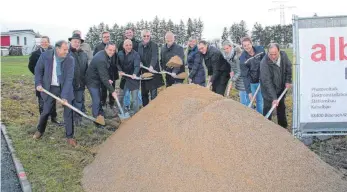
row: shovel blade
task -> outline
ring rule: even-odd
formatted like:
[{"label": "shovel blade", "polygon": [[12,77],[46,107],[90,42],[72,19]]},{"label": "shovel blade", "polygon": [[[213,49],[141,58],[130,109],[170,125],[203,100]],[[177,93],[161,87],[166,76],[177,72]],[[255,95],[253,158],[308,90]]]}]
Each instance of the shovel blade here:
[{"label": "shovel blade", "polygon": [[97,123],[101,125],[105,125],[105,120],[103,116],[99,115],[99,117],[98,115],[95,121]]},{"label": "shovel blade", "polygon": [[130,114],[129,113],[126,113],[122,114],[118,114],[118,115],[120,119],[121,120],[125,120],[129,118],[130,118]]}]

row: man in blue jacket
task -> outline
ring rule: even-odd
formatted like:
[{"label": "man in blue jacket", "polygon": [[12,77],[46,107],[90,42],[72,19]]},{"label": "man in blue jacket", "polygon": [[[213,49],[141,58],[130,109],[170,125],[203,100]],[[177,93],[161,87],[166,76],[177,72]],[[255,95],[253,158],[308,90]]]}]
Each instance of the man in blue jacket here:
[{"label": "man in blue jacket", "polygon": [[197,38],[193,37],[192,36],[189,40],[189,46],[187,56],[187,62],[189,71],[189,75],[188,79],[189,83],[197,84],[205,87],[206,85],[206,78],[205,69],[203,65],[203,57],[201,57],[201,54],[199,54],[197,43]]},{"label": "man in blue jacket", "polygon": [[[249,97],[249,100],[252,101],[254,95],[259,85],[260,79],[260,63],[261,61],[265,55],[265,51],[263,47],[261,46],[253,46],[251,38],[247,37],[243,37],[241,41],[244,50],[240,57],[241,78],[242,77],[243,78],[245,89]],[[261,90],[259,90],[256,96],[256,108],[259,113],[263,114],[263,98],[261,92]]]},{"label": "man in blue jacket", "polygon": [[42,136],[45,131],[49,115],[53,106],[53,103],[56,102],[54,98],[42,92],[42,88],[48,91],[57,96],[60,96],[63,101],[64,109],[64,121],[66,132],[67,143],[75,147],[77,144],[74,137],[73,113],[71,109],[65,106],[68,102],[71,104],[74,97],[73,88],[72,84],[74,76],[74,68],[75,62],[73,57],[68,54],[69,49],[67,41],[61,40],[55,44],[55,48],[42,53],[39,59],[35,68],[35,85],[37,90],[41,91],[41,95],[44,101],[44,107],[40,117],[39,122],[37,126],[37,130],[33,137],[34,139],[38,139]]}]

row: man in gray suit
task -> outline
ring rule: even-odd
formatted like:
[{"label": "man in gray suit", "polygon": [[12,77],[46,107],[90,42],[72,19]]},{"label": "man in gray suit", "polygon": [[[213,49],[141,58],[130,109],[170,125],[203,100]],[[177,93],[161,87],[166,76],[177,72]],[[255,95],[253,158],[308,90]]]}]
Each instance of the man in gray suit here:
[{"label": "man in gray suit", "polygon": [[62,103],[64,106],[64,120],[66,132],[66,136],[68,144],[74,146],[78,145],[73,137],[74,135],[73,114],[72,110],[65,105],[69,102],[71,104],[74,97],[73,89],[72,84],[74,76],[74,68],[75,62],[73,57],[68,54],[69,47],[67,41],[61,40],[55,44],[55,48],[42,53],[39,59],[35,68],[35,85],[37,90],[41,92],[41,95],[44,101],[44,105],[43,112],[41,113],[39,122],[37,126],[37,130],[33,137],[34,139],[38,139],[42,136],[45,131],[49,115],[55,101],[55,99],[41,91],[44,89],[59,97],[60,96],[63,101]]}]

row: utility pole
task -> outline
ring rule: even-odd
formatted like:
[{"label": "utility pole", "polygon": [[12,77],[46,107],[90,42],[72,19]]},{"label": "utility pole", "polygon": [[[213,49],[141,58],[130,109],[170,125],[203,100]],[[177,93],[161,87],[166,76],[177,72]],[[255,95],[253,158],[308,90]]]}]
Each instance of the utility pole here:
[{"label": "utility pole", "polygon": [[277,7],[269,9],[269,11],[275,11],[279,9],[280,11],[280,23],[281,25],[285,25],[285,9],[297,8],[294,6],[286,6],[283,4],[289,1],[271,1],[274,3],[280,3],[279,7]]}]

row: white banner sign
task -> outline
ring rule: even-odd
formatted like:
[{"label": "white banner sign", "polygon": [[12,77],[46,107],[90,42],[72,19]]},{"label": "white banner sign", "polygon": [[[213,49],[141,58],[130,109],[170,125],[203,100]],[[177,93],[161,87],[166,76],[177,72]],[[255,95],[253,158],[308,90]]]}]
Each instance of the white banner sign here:
[{"label": "white banner sign", "polygon": [[299,45],[300,67],[300,122],[304,123],[323,122],[347,122],[347,27],[336,27],[332,28],[317,28],[299,29]]}]

